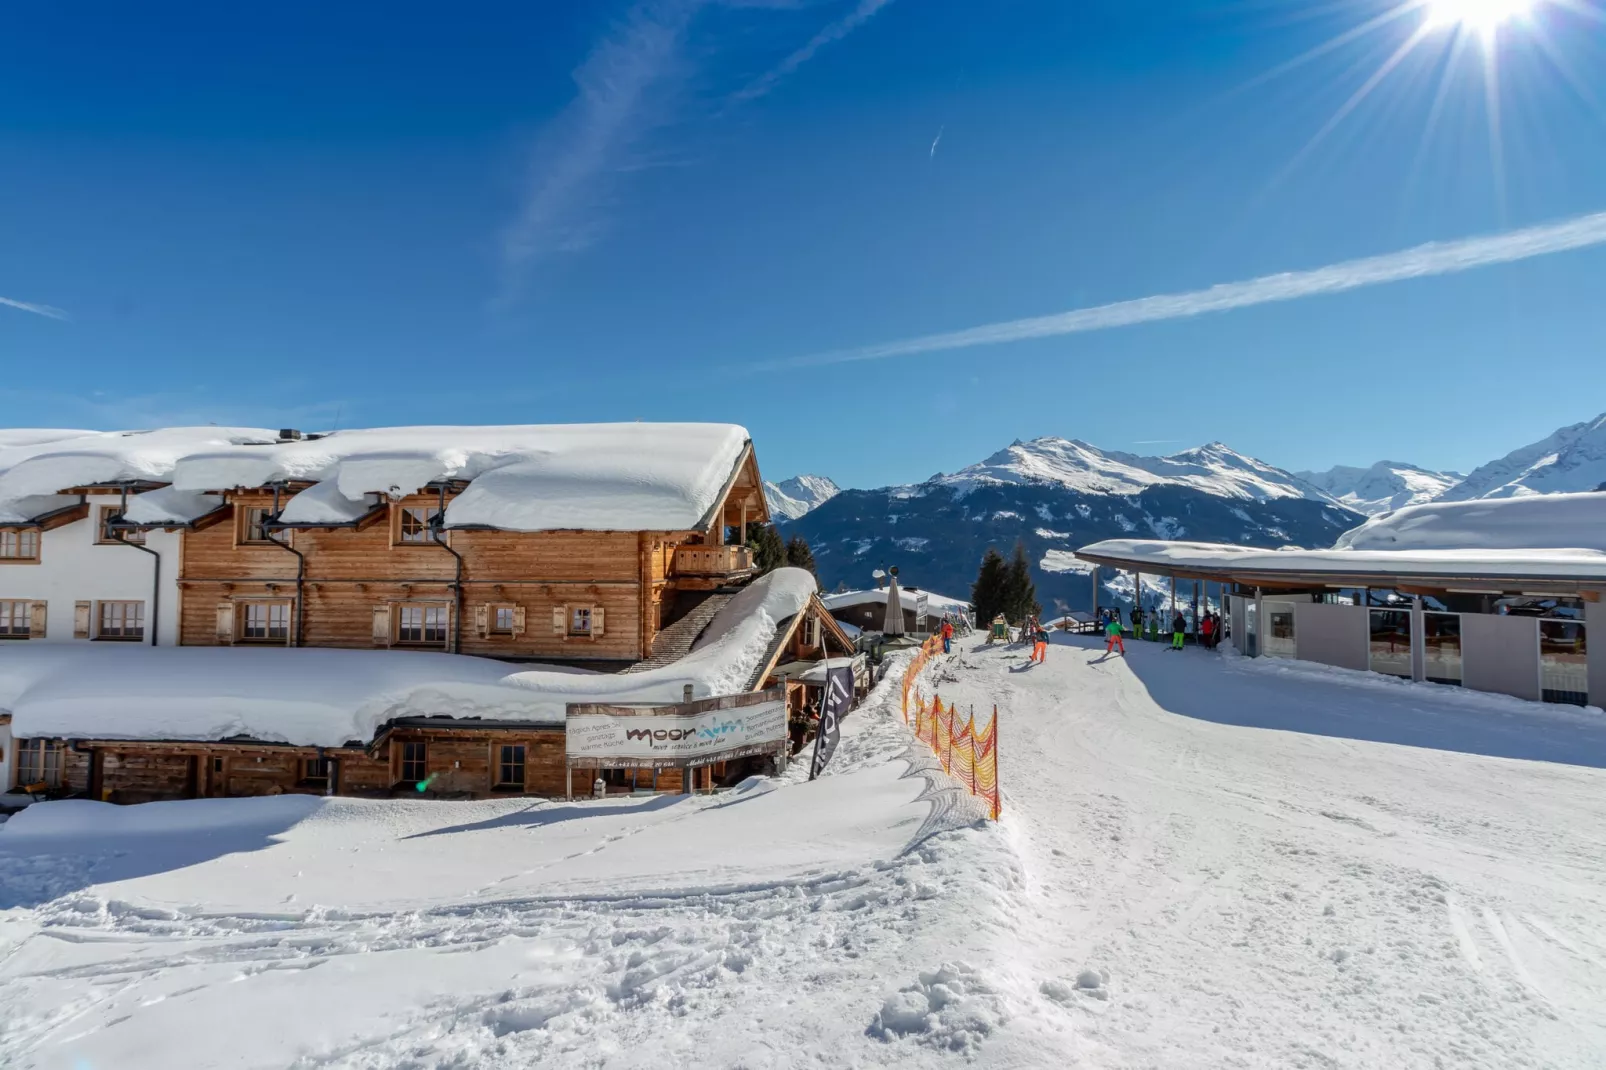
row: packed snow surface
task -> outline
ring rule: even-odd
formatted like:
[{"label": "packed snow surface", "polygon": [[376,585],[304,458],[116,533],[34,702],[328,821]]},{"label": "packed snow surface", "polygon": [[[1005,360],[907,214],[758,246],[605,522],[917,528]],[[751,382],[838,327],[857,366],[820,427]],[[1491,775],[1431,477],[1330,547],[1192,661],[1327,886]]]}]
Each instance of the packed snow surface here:
[{"label": "packed snow surface", "polygon": [[1178,485],[1229,498],[1260,501],[1284,498],[1299,498],[1331,503],[1333,498],[1287,472],[1241,454],[1220,443],[1212,443],[1166,457],[1145,457],[1117,451],[1104,451],[1085,442],[1047,436],[1026,442],[1017,442],[981,462],[951,474],[935,477],[930,483],[964,489],[987,483],[1050,483],[1083,493],[1131,495],[1153,486]]},{"label": "packed snow surface", "polygon": [[561,725],[569,702],[676,703],[688,683],[697,698],[745,692],[782,622],[800,612],[816,588],[811,573],[787,567],[760,577],[722,607],[684,658],[634,675],[603,674],[551,666],[521,670],[492,659],[429,652],[230,647],[152,647],[115,644],[0,644],[0,711],[13,714],[12,732],[16,737],[217,740],[238,736],[305,746],[334,746],[372,739],[380,725],[397,718],[439,715]]},{"label": "packed snow surface", "polygon": [[1606,413],[1595,419],[1561,428],[1549,436],[1480,467],[1442,495],[1442,501],[1461,501],[1479,498],[1502,498],[1538,494],[1592,491],[1606,489]]},{"label": "packed snow surface", "polygon": [[291,515],[340,522],[367,508],[370,495],[411,494],[434,480],[473,480],[447,509],[447,526],[489,526],[512,530],[688,530],[700,525],[729,479],[747,441],[747,431],[733,424],[608,424],[404,427],[337,431],[314,438],[279,442],[271,430],[232,428],[171,428],[142,432],[103,432],[0,448],[0,502],[86,484],[134,479],[171,483],[176,490],[197,493],[258,486],[281,480],[318,482],[306,503],[287,505]]},{"label": "packed snow surface", "polygon": [[772,516],[777,519],[797,519],[840,493],[840,488],[828,477],[805,474],[778,482],[764,481],[764,494]]},{"label": "packed snow surface", "polygon": [[1458,473],[1432,471],[1401,462],[1381,461],[1368,468],[1337,466],[1322,472],[1299,472],[1294,475],[1323,491],[1351,510],[1369,516],[1433,500],[1466,478]]},{"label": "packed snow surface", "polygon": [[1335,545],[1338,549],[1411,551],[1418,550],[1490,550],[1535,549],[1606,551],[1606,493],[1534,495],[1455,502],[1438,502],[1408,507],[1377,517],[1341,536]]},{"label": "packed snow surface", "polygon": [[186,802],[117,809],[86,802],[38,804],[0,827],[0,1066],[35,1068],[442,1068],[695,1066],[702,1067],[1036,1067],[1437,1068],[1591,1070],[1606,1061],[1606,850],[1606,727],[1600,714],[1286,663],[1256,662],[1128,641],[1128,657],[1104,658],[1100,642],[1056,634],[1046,664],[1027,667],[1024,650],[975,642],[929,669],[925,683],[982,720],[998,704],[1005,818],[990,826],[909,741],[888,682],[845,722],[843,744],[823,779],[808,783],[805,766],[715,797],[446,803],[293,797]]}]

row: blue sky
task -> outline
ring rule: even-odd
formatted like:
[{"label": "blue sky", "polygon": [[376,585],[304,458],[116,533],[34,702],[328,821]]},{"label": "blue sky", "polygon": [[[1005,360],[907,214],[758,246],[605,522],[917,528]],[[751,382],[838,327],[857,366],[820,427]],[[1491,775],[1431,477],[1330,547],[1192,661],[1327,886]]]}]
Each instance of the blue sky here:
[{"label": "blue sky", "polygon": [[[108,427],[207,422],[300,426],[706,418],[747,424],[769,477],[814,470],[859,487],[912,480],[980,459],[1015,438],[1057,433],[1117,449],[1164,453],[1215,438],[1289,469],[1393,459],[1465,469],[1606,408],[1606,245],[1467,271],[1121,328],[833,365],[810,357],[1310,268],[1606,211],[1606,20],[1553,0],[1499,30],[1492,94],[1480,34],[1424,27],[1426,9],[1405,10],[1295,66],[1289,62],[1398,6],[1373,0],[963,3],[946,0],[663,0],[634,4],[30,4],[8,13],[0,67],[0,298],[62,312],[63,318],[0,304],[0,424]],[[1417,32],[1422,39],[1372,92],[1345,108],[1389,56]]]}]

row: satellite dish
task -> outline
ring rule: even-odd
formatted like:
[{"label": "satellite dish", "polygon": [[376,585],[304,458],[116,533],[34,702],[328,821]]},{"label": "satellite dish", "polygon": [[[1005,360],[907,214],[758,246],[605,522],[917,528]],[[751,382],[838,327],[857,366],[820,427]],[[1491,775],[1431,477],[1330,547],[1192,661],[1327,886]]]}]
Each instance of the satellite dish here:
[{"label": "satellite dish", "polygon": [[386,492],[388,498],[394,502],[399,502],[405,495],[399,485],[391,485]]},{"label": "satellite dish", "polygon": [[890,575],[896,577],[899,573],[898,566],[892,566],[889,570]]}]

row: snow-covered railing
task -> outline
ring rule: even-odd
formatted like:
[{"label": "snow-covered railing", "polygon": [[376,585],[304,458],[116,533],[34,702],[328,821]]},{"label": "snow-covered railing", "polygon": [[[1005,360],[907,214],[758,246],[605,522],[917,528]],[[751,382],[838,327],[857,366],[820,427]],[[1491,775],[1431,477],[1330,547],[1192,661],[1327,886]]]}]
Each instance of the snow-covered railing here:
[{"label": "snow-covered railing", "polygon": [[941,648],[941,638],[934,636],[925,642],[907,668],[902,683],[902,714],[917,738],[928,744],[945,772],[987,803],[990,818],[997,820],[1001,812],[1001,790],[999,781],[997,739],[998,713],[995,704],[990,721],[978,732],[973,709],[963,722],[953,704],[945,706],[939,696],[934,695],[928,704],[921,694],[916,683],[918,675]]}]

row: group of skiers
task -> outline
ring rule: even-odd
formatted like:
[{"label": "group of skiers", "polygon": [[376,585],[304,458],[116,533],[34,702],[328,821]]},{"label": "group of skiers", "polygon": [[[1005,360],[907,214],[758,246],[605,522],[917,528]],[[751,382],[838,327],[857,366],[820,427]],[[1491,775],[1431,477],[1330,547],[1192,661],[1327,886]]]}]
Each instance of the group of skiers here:
[{"label": "group of skiers", "polygon": [[[1163,615],[1158,609],[1147,610],[1135,605],[1130,611],[1132,631],[1135,637],[1144,638],[1146,626],[1149,641],[1160,640]],[[1220,615],[1208,609],[1199,619],[1195,640],[1204,649],[1214,649],[1219,642],[1222,630]],[[1118,611],[1112,608],[1101,611],[1107,655],[1118,649],[1124,656],[1123,629]],[[1188,628],[1188,619],[1181,610],[1176,610],[1171,620],[1171,649],[1184,650]]]}]

